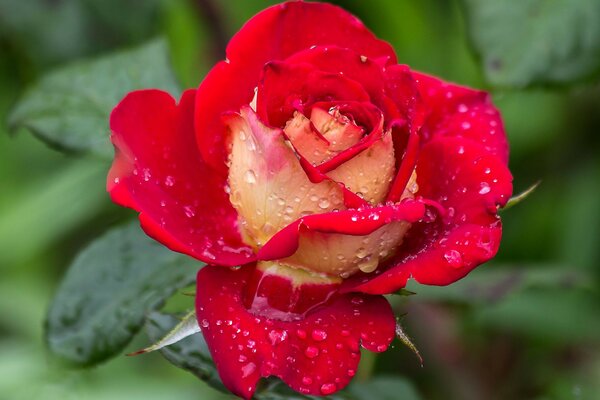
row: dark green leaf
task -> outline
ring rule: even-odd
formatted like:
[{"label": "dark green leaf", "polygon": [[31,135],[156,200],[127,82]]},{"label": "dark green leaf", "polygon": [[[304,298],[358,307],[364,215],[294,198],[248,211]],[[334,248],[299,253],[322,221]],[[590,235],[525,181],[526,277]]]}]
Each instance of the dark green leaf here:
[{"label": "dark green leaf", "polygon": [[384,400],[419,400],[420,397],[410,382],[404,379],[393,377],[377,377],[367,382],[361,383],[355,383],[350,386],[349,390],[357,400],[367,400],[371,399]]},{"label": "dark green leaf", "polygon": [[192,283],[200,263],[180,254],[172,252],[146,236],[136,223],[114,229],[83,250],[70,267],[49,309],[46,324],[46,341],[51,351],[68,362],[78,365],[92,365],[105,360],[121,351],[140,329],[148,312],[159,308],[176,290]]},{"label": "dark green leaf", "polygon": [[134,90],[148,88],[158,88],[168,91],[174,95],[178,95],[179,89],[169,64],[167,47],[162,40],[157,40],[136,49],[117,53],[84,62],[78,62],[48,74],[26,92],[9,117],[9,124],[12,130],[24,128],[55,147],[72,151],[93,153],[112,160],[113,152],[109,139],[109,129],[108,124],[110,112],[126,93]]},{"label": "dark green leaf", "polygon": [[521,87],[531,84],[548,83],[562,84],[585,78],[600,70],[600,1],[594,0],[464,0],[471,39],[475,48],[481,55],[486,75],[490,82],[495,85]]}]

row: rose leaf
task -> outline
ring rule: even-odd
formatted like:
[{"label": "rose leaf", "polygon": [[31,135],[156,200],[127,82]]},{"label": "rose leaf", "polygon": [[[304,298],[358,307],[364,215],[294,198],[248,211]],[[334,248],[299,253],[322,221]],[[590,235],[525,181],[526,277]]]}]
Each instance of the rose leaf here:
[{"label": "rose leaf", "polygon": [[506,87],[522,87],[534,84],[565,84],[592,77],[600,71],[600,2],[593,0],[550,1],[542,0],[464,0],[467,24],[472,44],[481,57],[487,79],[494,85]]},{"label": "rose leaf", "polygon": [[46,321],[45,337],[49,349],[61,359],[72,365],[87,366],[97,364],[121,352],[143,325],[147,312],[159,309],[177,290],[193,283],[200,263],[180,254],[172,252],[146,236],[135,222],[112,230],[84,249],[75,259],[69,268],[50,306]]},{"label": "rose leaf", "polygon": [[25,129],[53,147],[67,151],[82,153],[91,153],[107,160],[113,159],[113,150],[109,138],[109,129],[108,124],[110,112],[126,93],[137,89],[152,88],[164,89],[174,95],[178,95],[180,91],[170,65],[167,44],[162,40],[156,40],[140,47],[70,64],[46,75],[26,91],[9,116],[8,122],[11,130]]}]

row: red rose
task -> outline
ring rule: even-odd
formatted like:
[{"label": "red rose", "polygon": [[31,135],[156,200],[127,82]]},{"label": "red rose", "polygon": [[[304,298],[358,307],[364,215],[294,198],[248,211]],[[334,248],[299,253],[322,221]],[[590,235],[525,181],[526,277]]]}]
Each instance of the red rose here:
[{"label": "red rose", "polygon": [[508,147],[500,116],[486,93],[451,84],[399,65],[390,45],[374,37],[356,18],[336,6],[317,3],[291,2],[269,8],[251,19],[230,41],[226,59],[214,67],[197,90],[186,90],[178,105],[169,94],[154,89],[130,93],[113,111],[110,122],[116,154],[107,185],[113,201],[139,211],[142,226],[148,234],[169,247],[210,264],[197,274],[197,317],[225,386],[240,396],[250,398],[260,377],[276,375],[297,391],[310,394],[330,394],[345,387],[355,373],[360,356],[359,345],[376,352],[384,351],[394,338],[395,319],[389,304],[381,295],[401,289],[411,277],[424,284],[445,285],[454,282],[496,254],[502,233],[497,208],[504,205],[512,192],[511,175],[507,168]]}]

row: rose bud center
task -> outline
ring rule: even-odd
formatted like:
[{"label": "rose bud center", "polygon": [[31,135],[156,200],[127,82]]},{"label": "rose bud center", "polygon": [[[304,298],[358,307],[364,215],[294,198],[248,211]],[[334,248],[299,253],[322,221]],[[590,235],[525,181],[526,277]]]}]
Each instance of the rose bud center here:
[{"label": "rose bud center", "polygon": [[[344,188],[365,200],[365,207],[376,206],[384,201],[396,172],[396,162],[391,130],[384,131],[382,118],[375,119],[376,124],[359,123],[353,114],[344,112],[335,104],[317,103],[305,113],[295,111],[281,130],[264,126],[250,107],[243,108],[240,114],[229,118],[227,124],[229,131],[229,173],[228,182],[231,202],[239,214],[238,224],[244,241],[258,250],[283,228],[300,218],[313,214],[326,214],[348,209],[344,202]],[[388,223],[370,234],[359,236],[335,233],[315,232],[300,235],[298,250],[290,256],[276,261],[277,268],[273,268],[273,262],[259,262],[259,269],[270,271],[268,275],[281,274],[288,268],[289,281],[297,283],[310,274],[336,282],[359,271],[373,272],[381,262],[390,257],[401,244],[403,237],[410,226],[408,222],[399,221]],[[317,168],[333,162],[332,167],[324,170],[325,178],[318,182],[311,181],[301,162],[308,163]],[[372,135],[372,143],[341,162],[335,161],[366,140],[366,135]],[[408,186],[402,198],[414,197],[416,177],[414,173]]]}]

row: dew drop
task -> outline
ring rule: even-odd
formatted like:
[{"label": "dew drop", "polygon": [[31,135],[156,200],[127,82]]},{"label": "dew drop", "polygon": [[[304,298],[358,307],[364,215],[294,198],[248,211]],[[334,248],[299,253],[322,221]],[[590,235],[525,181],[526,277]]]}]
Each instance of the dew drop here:
[{"label": "dew drop", "polygon": [[326,383],[321,386],[320,390],[323,395],[328,395],[334,393],[337,389],[335,383]]},{"label": "dew drop", "polygon": [[378,265],[378,259],[376,258],[370,258],[363,261],[358,264],[358,268],[363,272],[366,273],[370,273],[376,270],[376,269]]},{"label": "dew drop", "polygon": [[326,339],[327,338],[327,334],[325,331],[321,330],[313,330],[311,336],[313,340],[318,341],[322,341]]},{"label": "dew drop", "polygon": [[481,185],[481,187],[479,191],[479,194],[484,195],[490,192],[491,190],[491,189],[488,183],[484,182],[482,182]]},{"label": "dew drop", "polygon": [[252,184],[256,183],[256,176],[254,171],[250,169],[245,172],[244,177],[245,182]]},{"label": "dew drop", "polygon": [[367,250],[365,248],[361,247],[356,251],[356,257],[357,257],[361,259],[365,258],[368,254]]},{"label": "dew drop", "polygon": [[319,354],[319,349],[313,346],[308,346],[305,350],[304,354],[305,354],[306,357],[311,358],[311,359],[317,357]]},{"label": "dew drop", "polygon": [[318,204],[319,208],[323,209],[327,209],[330,205],[330,201],[326,198],[321,198]]},{"label": "dew drop", "polygon": [[242,368],[242,378],[246,378],[255,372],[257,367],[255,366],[257,365],[251,362],[243,367]]},{"label": "dew drop", "polygon": [[188,218],[191,218],[195,216],[195,213],[193,209],[189,206],[184,206],[184,210],[185,214]]},{"label": "dew drop", "polygon": [[151,176],[150,170],[148,168],[144,168],[142,172],[143,172],[143,179],[146,183],[147,182],[150,180]]},{"label": "dew drop", "polygon": [[461,254],[456,250],[449,250],[444,253],[444,257],[450,266],[457,268],[462,266],[463,262]]},{"label": "dew drop", "polygon": [[205,319],[203,319],[200,324],[202,328],[208,328],[209,326],[209,321]]},{"label": "dew drop", "polygon": [[308,386],[312,385],[313,381],[311,377],[306,376],[302,378],[302,383],[307,386]]},{"label": "dew drop", "polygon": [[171,187],[174,185],[174,177],[172,176],[167,176],[164,182],[166,186]]}]

